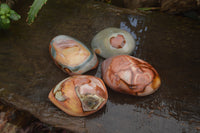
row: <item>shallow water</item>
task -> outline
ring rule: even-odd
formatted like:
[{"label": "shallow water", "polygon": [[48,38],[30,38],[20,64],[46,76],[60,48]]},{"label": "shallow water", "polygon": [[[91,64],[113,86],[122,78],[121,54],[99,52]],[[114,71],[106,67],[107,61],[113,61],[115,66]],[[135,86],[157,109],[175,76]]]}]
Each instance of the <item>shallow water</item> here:
[{"label": "shallow water", "polygon": [[[200,123],[200,78],[199,80],[200,56],[199,43],[200,27],[199,22],[188,19],[183,17],[173,16],[155,12],[142,16],[141,15],[129,14],[125,11],[105,4],[81,2],[77,3],[73,1],[49,0],[42,10],[34,23],[29,27],[25,22],[25,18],[28,8],[31,3],[18,3],[17,8],[19,13],[24,14],[19,22],[13,24],[9,31],[0,32],[0,92],[0,99],[6,103],[14,105],[17,109],[26,110],[42,121],[51,125],[68,129],[77,132],[94,132],[99,133],[106,132],[110,133],[139,132],[175,132],[198,132]],[[145,97],[136,97],[118,93],[113,91],[108,88],[109,98],[108,102],[105,107],[93,115],[86,117],[72,117],[67,115],[55,107],[47,98],[49,92],[57,83],[68,76],[59,69],[51,59],[48,50],[50,40],[55,36],[61,34],[69,35],[81,41],[90,47],[90,43],[95,34],[106,27],[117,27],[126,30],[131,33],[136,40],[136,48],[133,52],[133,56],[140,58],[148,62],[155,67],[161,77],[162,83],[161,87],[155,94]],[[87,73],[93,75],[100,76],[100,71],[96,69]]]}]

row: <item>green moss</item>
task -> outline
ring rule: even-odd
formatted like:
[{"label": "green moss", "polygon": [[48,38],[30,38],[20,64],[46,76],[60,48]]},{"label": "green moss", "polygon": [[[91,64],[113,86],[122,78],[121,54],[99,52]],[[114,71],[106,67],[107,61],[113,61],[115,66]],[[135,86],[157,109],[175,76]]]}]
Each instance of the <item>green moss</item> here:
[{"label": "green moss", "polygon": [[0,29],[8,29],[10,26],[11,21],[9,20],[13,20],[16,21],[20,19],[22,17],[13,10],[11,9],[10,8],[7,4],[4,4],[4,3],[0,5]]}]

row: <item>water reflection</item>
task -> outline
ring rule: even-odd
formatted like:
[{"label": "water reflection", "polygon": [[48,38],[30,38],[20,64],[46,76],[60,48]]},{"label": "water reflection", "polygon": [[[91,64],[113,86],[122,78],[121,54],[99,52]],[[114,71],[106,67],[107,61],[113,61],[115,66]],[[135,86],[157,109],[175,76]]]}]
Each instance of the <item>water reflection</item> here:
[{"label": "water reflection", "polygon": [[145,39],[145,33],[148,29],[148,26],[146,25],[145,18],[144,16],[140,16],[128,15],[127,20],[128,21],[122,21],[120,24],[120,28],[125,30],[129,32],[134,38],[136,42],[136,46],[134,51],[133,52],[133,56],[140,57],[141,57],[141,48],[139,47],[142,47],[144,39]]},{"label": "water reflection", "polygon": [[[164,133],[171,132],[180,132],[184,130],[188,131],[188,127],[182,127],[182,125],[186,125],[188,123],[184,122],[180,122],[172,117],[167,116],[165,117],[158,115],[154,115],[154,114],[153,110],[146,110],[143,108],[127,104],[120,105],[120,104],[117,105],[109,101],[108,101],[107,105],[107,109],[108,109],[105,114],[102,114],[102,116],[97,118],[97,117],[93,118],[94,121],[88,121],[89,132],[104,132],[113,133],[111,132],[117,133],[128,132],[132,131],[143,132],[160,132]],[[162,129],[164,128],[165,130]]]}]

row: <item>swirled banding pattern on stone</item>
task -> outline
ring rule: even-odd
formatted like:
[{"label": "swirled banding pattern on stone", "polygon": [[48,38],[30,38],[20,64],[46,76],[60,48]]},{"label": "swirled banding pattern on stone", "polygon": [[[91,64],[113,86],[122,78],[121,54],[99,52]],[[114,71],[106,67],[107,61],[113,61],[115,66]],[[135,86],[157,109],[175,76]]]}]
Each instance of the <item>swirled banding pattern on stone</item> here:
[{"label": "swirled banding pattern on stone", "polygon": [[69,36],[63,35],[59,35],[52,39],[49,49],[52,59],[55,61],[56,65],[64,71],[71,75],[76,74],[81,74],[86,72],[97,67],[98,63],[98,61],[95,53],[91,51],[81,42]]},{"label": "swirled banding pattern on stone", "polygon": [[127,55],[118,55],[120,56],[116,56],[106,59],[102,64],[102,73],[103,79],[108,86],[112,89],[119,92],[139,96],[144,96],[149,95],[155,92],[159,87],[161,83],[161,81],[159,75],[155,69],[148,63],[140,59]]},{"label": "swirled banding pattern on stone", "polygon": [[53,88],[49,94],[49,98],[51,101],[53,103],[59,108],[68,114],[74,116],[86,116],[91,114],[94,113],[99,110],[106,104],[108,97],[107,89],[106,88],[102,80],[96,77],[87,75],[75,75],[77,76],[72,76],[65,79],[59,83]]}]

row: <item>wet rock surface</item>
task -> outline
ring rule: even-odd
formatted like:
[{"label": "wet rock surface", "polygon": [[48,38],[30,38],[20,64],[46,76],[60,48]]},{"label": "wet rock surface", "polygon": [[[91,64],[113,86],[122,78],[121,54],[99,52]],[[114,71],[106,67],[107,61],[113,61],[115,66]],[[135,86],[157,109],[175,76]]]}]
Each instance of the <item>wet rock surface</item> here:
[{"label": "wet rock surface", "polygon": [[169,13],[179,13],[192,10],[193,9],[198,9],[200,5],[200,1],[198,0],[183,0],[185,1],[177,0],[162,0],[161,3],[161,11],[165,11]]},{"label": "wet rock surface", "polygon": [[[192,10],[196,10],[199,9],[200,3],[200,1],[198,0],[166,0],[120,0],[124,2],[123,6],[130,9],[143,8],[154,7],[158,7],[157,9],[161,8],[161,11],[166,12],[172,14],[177,14],[185,12]],[[151,8],[155,10],[157,8]],[[119,5],[114,3],[114,4],[119,6]],[[119,0],[115,0],[113,1],[117,1]]]},{"label": "wet rock surface", "polygon": [[144,7],[155,7],[160,5],[160,0],[123,0],[124,2],[125,7],[132,9],[134,9]]},{"label": "wet rock surface", "polygon": [[[128,10],[122,10],[106,4],[66,1],[56,0],[58,1],[49,0],[34,23],[29,27],[25,22],[25,17],[13,25],[9,31],[0,31],[0,43],[1,47],[0,52],[0,98],[3,102],[13,106],[20,110],[28,111],[41,121],[54,126],[64,128],[76,132],[94,132],[98,133],[107,132],[112,133],[121,132],[177,132],[198,132],[200,120],[200,92],[199,73],[200,63],[199,38],[200,30],[199,23],[188,18],[171,16],[159,13],[154,13],[143,16],[136,15]],[[81,41],[89,47],[92,39],[94,35],[107,27],[117,27],[125,30],[131,33],[136,40],[136,47],[134,51],[133,56],[144,60],[151,64],[158,72],[161,78],[162,85],[158,91],[152,95],[145,97],[136,97],[118,93],[108,89],[109,98],[107,104],[99,112],[87,117],[73,117],[66,114],[54,106],[48,99],[48,94],[53,87],[59,82],[69,76],[56,67],[49,54],[48,48],[50,40],[55,36],[61,34],[66,34],[74,37]],[[26,14],[31,3],[21,2],[17,5],[20,14]],[[85,74],[95,75],[98,69],[95,69]]]}]

